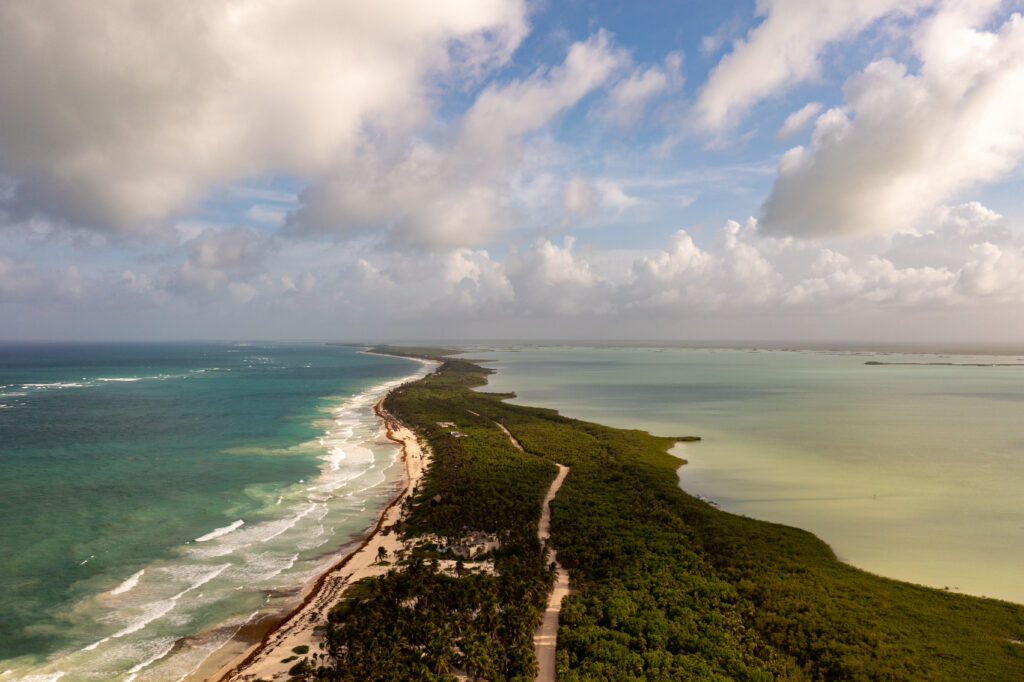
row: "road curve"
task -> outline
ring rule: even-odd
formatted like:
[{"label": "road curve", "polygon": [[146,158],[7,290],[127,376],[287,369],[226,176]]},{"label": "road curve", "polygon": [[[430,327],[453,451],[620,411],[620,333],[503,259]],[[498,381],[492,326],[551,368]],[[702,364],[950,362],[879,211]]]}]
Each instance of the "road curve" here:
[{"label": "road curve", "polygon": [[[538,662],[538,671],[535,677],[535,682],[555,682],[557,636],[559,625],[559,616],[563,598],[570,593],[568,572],[558,563],[554,550],[549,547],[547,561],[556,565],[556,579],[541,622],[534,635],[535,654]],[[542,504],[542,512],[538,528],[538,536],[543,544],[550,536],[550,502],[553,500],[569,472],[569,467],[555,463],[559,470],[557,475],[551,484]],[[506,435],[514,446],[522,452],[523,448],[505,426],[496,421],[492,420]],[[481,416],[473,411],[468,411],[476,416]]]},{"label": "road curve", "polygon": [[[548,561],[556,565],[556,577],[553,589],[549,596],[547,605],[541,624],[535,632],[534,637],[535,652],[538,663],[538,671],[534,681],[545,682],[555,682],[556,647],[559,624],[559,616],[563,598],[569,594],[569,573],[558,563],[553,548],[548,549]],[[542,542],[548,539],[550,524],[550,510],[549,503],[553,500],[569,471],[568,467],[558,464],[559,472],[552,483],[544,500],[538,534]]]}]

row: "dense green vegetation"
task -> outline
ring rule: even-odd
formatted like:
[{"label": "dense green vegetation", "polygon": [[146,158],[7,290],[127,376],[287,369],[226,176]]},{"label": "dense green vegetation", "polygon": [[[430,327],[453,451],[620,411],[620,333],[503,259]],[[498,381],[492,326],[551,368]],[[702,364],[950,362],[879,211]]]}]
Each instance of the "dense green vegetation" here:
[{"label": "dense green vegetation", "polygon": [[[411,506],[404,532],[457,538],[470,527],[497,533],[504,541],[495,561],[500,577],[472,575],[459,578],[438,573],[429,553],[413,554],[389,575],[353,592],[332,614],[328,650],[308,679],[441,679],[455,667],[486,679],[529,679],[534,665],[529,640],[551,578],[535,535],[542,497],[555,472],[552,461],[572,467],[552,507],[552,540],[562,564],[569,570],[574,593],[564,602],[558,644],[559,680],[791,679],[796,680],[1024,680],[1024,620],[1024,607],[924,588],[871,575],[840,563],[826,545],[808,532],[727,514],[680,491],[675,470],[681,462],[665,452],[674,440],[564,418],[553,411],[506,404],[503,396],[470,390],[484,383],[487,370],[462,360],[448,360],[437,374],[393,392],[385,406],[427,440],[436,458]],[[514,450],[491,420],[504,424],[527,451]],[[438,421],[454,421],[467,438],[452,438]],[[386,352],[436,356],[436,349],[381,349]]]},{"label": "dense green vegetation", "polygon": [[[391,392],[383,406],[430,444],[433,462],[408,506],[401,530],[406,536],[430,538],[404,557],[398,557],[393,571],[355,586],[330,614],[324,651],[296,665],[291,672],[296,680],[453,680],[455,670],[490,680],[532,680],[536,669],[532,640],[554,578],[536,534],[542,499],[558,469],[548,459],[518,451],[492,421],[470,413],[477,395],[468,388],[484,383],[485,372],[473,364],[455,359],[446,363],[443,371]],[[478,530],[499,539],[501,547],[472,562],[459,561],[451,572],[440,570],[439,561],[455,559],[443,547]],[[469,570],[481,558],[492,562],[497,575]],[[454,422],[463,437],[454,437],[436,422]],[[418,357],[429,352],[418,348]]]}]

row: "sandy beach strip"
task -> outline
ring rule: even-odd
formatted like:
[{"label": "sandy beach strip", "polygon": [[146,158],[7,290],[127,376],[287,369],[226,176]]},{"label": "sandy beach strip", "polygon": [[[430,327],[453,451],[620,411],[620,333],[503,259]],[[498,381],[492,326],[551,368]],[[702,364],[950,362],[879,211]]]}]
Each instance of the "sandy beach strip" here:
[{"label": "sandy beach strip", "polygon": [[382,419],[387,437],[402,447],[402,459],[405,464],[400,492],[384,509],[376,525],[357,548],[342,558],[308,587],[300,605],[267,632],[258,643],[230,661],[208,679],[219,682],[289,679],[288,671],[297,661],[281,662],[295,655],[292,649],[302,646],[309,647],[309,654],[318,653],[321,634],[315,629],[325,624],[330,608],[340,600],[346,588],[364,578],[384,574],[391,566],[377,564],[378,551],[383,547],[390,561],[405,546],[394,528],[402,513],[402,504],[420,482],[429,463],[429,450],[421,445],[413,432],[384,409],[384,397],[374,407],[375,413]]}]

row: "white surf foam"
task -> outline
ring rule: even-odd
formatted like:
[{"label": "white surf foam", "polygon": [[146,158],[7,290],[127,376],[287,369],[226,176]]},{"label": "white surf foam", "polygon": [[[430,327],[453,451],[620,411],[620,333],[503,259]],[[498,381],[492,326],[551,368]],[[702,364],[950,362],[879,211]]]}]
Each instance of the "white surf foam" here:
[{"label": "white surf foam", "polygon": [[222,536],[232,532],[240,527],[244,524],[244,520],[238,520],[227,526],[219,528],[195,539],[195,542],[205,542]]},{"label": "white surf foam", "polygon": [[318,504],[314,503],[291,518],[287,518],[277,523],[280,527],[274,530],[268,535],[262,538],[259,542],[266,542],[275,538],[294,527],[298,522],[316,509]]},{"label": "white surf foam", "polygon": [[76,381],[62,381],[25,383],[20,385],[21,393],[4,393],[1,397],[25,396],[24,390],[39,391],[47,391],[53,389],[80,388],[93,388],[110,384],[131,383],[146,380],[162,380],[192,377],[194,372],[204,372],[208,370],[193,370],[185,374],[161,374],[149,376],[119,377],[101,377],[91,378],[84,377]]},{"label": "white surf foam", "polygon": [[226,563],[202,575],[198,580],[175,595],[167,599],[154,602],[144,606],[142,616],[115,633],[96,642],[84,648],[83,651],[90,651],[111,640],[120,638],[139,631],[154,621],[169,613],[177,604],[178,600],[186,594],[209,582],[225,571],[232,564]]},{"label": "white surf foam", "polygon": [[297,552],[289,555],[271,551],[250,555],[240,570],[246,581],[236,589],[244,589],[249,585],[263,583],[292,568],[300,557]]},{"label": "white surf foam", "polygon": [[117,595],[125,593],[133,589],[138,584],[139,580],[145,572],[145,569],[141,569],[124,581],[114,589],[110,591],[110,595]]},{"label": "white surf foam", "polygon": [[[335,446],[330,448],[327,460],[332,470],[337,471],[342,462],[346,459],[347,455],[344,449],[339,446]],[[321,444],[324,442],[321,438]]]},{"label": "white surf foam", "polygon": [[[139,682],[152,679],[175,679],[188,670],[193,669],[222,642],[180,651],[167,647],[168,632],[187,631],[199,610],[225,599],[237,600],[237,589],[251,590],[292,587],[320,573],[324,568],[324,546],[339,546],[350,541],[349,532],[356,533],[366,526],[361,522],[368,507],[365,492],[386,481],[390,462],[397,461],[399,455],[381,447],[379,419],[372,413],[371,405],[389,390],[430,371],[425,365],[422,370],[396,381],[379,384],[326,411],[325,435],[307,444],[318,448],[321,460],[318,474],[266,500],[277,518],[257,522],[251,518],[213,529],[182,548],[182,556],[168,564],[150,566],[126,579],[110,593],[124,596],[100,606],[117,606],[95,622],[113,622],[116,632],[84,648],[84,652],[101,648],[87,660],[109,659],[111,678]],[[136,652],[117,664],[113,654],[128,646]],[[233,555],[218,565],[214,556]],[[137,378],[141,380],[171,378],[167,376]],[[212,587],[199,588],[220,576]],[[344,496],[358,487],[354,497]],[[105,384],[113,389],[117,382]]]},{"label": "white surf foam", "polygon": [[177,640],[176,638],[167,638],[165,646],[158,650],[154,655],[134,666],[127,671],[128,675],[123,682],[133,682],[140,671],[163,658],[173,650]]}]

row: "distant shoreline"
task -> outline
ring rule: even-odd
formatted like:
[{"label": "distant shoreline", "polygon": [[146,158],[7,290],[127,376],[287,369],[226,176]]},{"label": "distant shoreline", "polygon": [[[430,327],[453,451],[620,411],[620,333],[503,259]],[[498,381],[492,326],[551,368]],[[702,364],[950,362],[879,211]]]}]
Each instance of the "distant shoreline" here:
[{"label": "distant shoreline", "polygon": [[940,366],[963,367],[1024,367],[1024,362],[1010,363],[965,363],[943,362],[897,362],[875,361],[868,361],[863,364],[870,366]]},{"label": "distant shoreline", "polygon": [[[451,341],[423,342],[426,347],[443,348],[447,350],[510,347],[540,348],[554,347],[664,349],[729,350],[748,351],[811,352],[894,355],[947,355],[1004,357],[1013,356],[1024,358],[1024,341],[990,344],[966,342],[898,342],[894,341],[860,342],[781,340],[709,340],[675,341],[644,339],[639,340],[549,339],[532,340],[524,339],[493,339],[474,341]],[[363,346],[371,344],[349,344],[333,343],[328,345]]]}]

